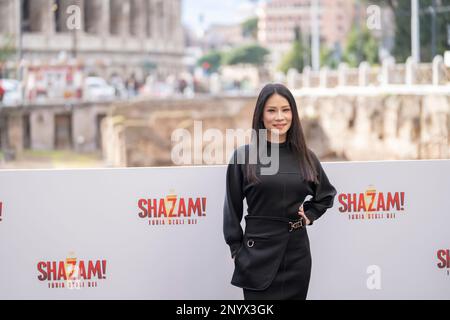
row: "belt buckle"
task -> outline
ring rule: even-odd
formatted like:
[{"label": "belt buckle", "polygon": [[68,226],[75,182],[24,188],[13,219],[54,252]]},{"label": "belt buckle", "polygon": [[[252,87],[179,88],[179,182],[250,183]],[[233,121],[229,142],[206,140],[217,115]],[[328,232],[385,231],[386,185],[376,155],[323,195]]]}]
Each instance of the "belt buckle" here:
[{"label": "belt buckle", "polygon": [[299,221],[293,222],[289,222],[290,229],[289,232],[291,232],[295,229],[299,229],[299,228],[303,227],[303,220],[301,219],[297,220]]}]

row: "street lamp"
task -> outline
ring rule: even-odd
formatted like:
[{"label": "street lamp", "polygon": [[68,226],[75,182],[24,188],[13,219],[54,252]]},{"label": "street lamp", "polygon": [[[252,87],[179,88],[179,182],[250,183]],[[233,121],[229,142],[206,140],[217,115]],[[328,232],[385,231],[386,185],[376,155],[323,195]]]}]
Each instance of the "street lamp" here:
[{"label": "street lamp", "polygon": [[312,53],[312,68],[316,71],[320,69],[320,38],[319,15],[319,0],[312,0],[311,3],[311,47]]},{"label": "street lamp", "polygon": [[17,41],[16,45],[17,51],[17,77],[19,81],[22,81],[22,70],[21,63],[23,56],[23,26],[24,28],[23,19],[23,7],[24,3],[22,2],[25,0],[19,0],[16,8],[17,24],[16,28],[17,28]]},{"label": "street lamp", "polygon": [[420,31],[419,8],[419,4],[418,0],[412,0],[411,5],[412,3],[411,10],[411,45],[412,53],[411,55],[416,63],[420,63]]}]

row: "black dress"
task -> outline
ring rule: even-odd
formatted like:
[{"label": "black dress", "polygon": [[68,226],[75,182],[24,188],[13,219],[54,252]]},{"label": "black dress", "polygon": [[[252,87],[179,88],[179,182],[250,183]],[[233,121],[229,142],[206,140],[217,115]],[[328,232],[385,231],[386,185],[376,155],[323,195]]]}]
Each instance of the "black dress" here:
[{"label": "black dress", "polygon": [[[298,162],[287,143],[273,144],[267,142],[268,150],[273,146],[279,146],[279,171],[273,175],[261,175],[262,164],[255,165],[259,183],[248,183],[246,164],[238,161],[238,153],[245,154],[248,162],[249,145],[247,145],[236,150],[227,168],[223,231],[226,243],[230,246],[231,254],[235,259],[235,269],[231,283],[244,289],[244,299],[306,299],[311,271],[311,256],[308,235],[305,227],[293,229],[291,223],[297,221],[299,206],[303,203],[305,214],[311,222],[318,219],[327,209],[332,208],[336,190],[330,183],[318,159],[312,151],[308,149],[318,174],[318,184],[303,181]],[[246,230],[242,232],[241,223],[243,215],[243,201],[245,197],[247,201]],[[303,200],[309,195],[313,196],[308,202]]]}]

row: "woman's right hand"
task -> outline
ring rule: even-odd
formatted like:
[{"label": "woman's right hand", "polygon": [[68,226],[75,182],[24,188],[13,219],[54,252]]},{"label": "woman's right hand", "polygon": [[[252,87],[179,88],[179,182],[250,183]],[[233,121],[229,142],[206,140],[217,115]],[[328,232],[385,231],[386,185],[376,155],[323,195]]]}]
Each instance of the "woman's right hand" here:
[{"label": "woman's right hand", "polygon": [[305,225],[310,225],[311,222],[310,221],[307,217],[304,212],[303,205],[303,203],[299,208],[298,214],[304,219],[305,223]]}]

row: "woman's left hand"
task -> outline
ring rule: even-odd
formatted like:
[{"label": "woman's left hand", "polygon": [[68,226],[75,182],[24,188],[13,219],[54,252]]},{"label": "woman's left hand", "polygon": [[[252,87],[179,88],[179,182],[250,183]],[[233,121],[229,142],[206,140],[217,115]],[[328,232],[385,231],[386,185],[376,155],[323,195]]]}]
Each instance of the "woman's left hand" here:
[{"label": "woman's left hand", "polygon": [[298,214],[304,219],[305,223],[305,225],[310,225],[311,222],[310,221],[306,216],[303,209],[303,203],[299,208]]}]

